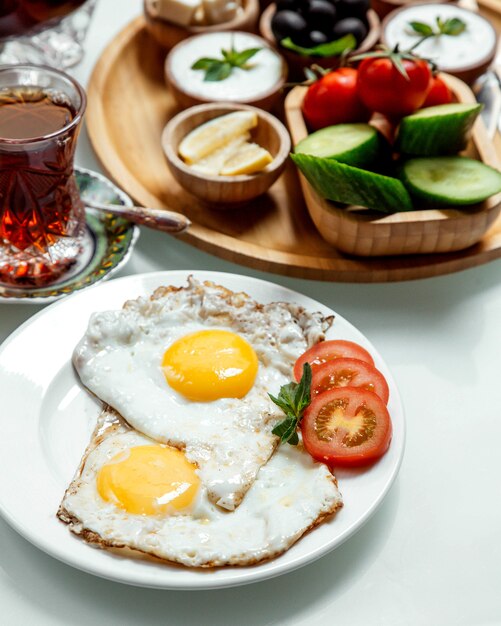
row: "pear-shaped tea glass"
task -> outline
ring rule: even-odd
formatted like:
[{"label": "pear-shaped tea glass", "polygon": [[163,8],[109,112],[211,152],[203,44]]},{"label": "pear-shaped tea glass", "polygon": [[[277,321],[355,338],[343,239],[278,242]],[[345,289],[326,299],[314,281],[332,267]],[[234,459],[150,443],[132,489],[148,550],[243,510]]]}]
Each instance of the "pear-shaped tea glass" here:
[{"label": "pear-shaped tea glass", "polygon": [[74,79],[62,72],[48,67],[26,65],[8,66],[0,66],[0,282],[20,286],[38,286],[50,283],[59,278],[74,264],[82,250],[82,242],[85,229],[85,215],[73,172],[74,154],[78,135],[86,105],[86,97],[83,89]]}]

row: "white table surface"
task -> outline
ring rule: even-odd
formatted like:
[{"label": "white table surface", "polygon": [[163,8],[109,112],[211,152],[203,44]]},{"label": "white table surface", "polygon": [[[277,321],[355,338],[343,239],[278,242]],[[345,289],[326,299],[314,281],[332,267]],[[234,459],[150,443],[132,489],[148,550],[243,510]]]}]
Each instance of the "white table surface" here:
[{"label": "white table surface", "polygon": [[[288,286],[325,303],[356,325],[378,347],[392,370],[401,391],[407,418],[407,447],[399,477],[379,510],[353,538],[329,555],[303,569],[269,581],[239,588],[204,592],[168,592],[129,587],[84,574],[45,555],[17,534],[0,518],[0,623],[6,625],[63,626],[180,624],[195,625],[253,625],[446,626],[492,626],[501,624],[501,341],[501,261],[448,276],[411,282],[369,285],[326,283],[294,279],[259,272],[221,260],[160,234],[144,229],[132,258],[118,276],[163,269],[209,269],[251,275]],[[72,73],[85,85],[94,64],[107,41],[141,11],[141,0],[99,0],[87,41],[87,56]],[[42,307],[34,305],[0,305],[0,341]],[[77,162],[82,166],[100,170],[85,132],[80,137]]]}]

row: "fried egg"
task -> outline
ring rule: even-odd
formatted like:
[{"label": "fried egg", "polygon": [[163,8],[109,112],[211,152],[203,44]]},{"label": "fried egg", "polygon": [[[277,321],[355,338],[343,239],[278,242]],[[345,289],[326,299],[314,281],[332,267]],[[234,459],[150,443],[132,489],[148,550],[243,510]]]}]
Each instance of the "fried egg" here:
[{"label": "fried egg", "polygon": [[131,427],[155,441],[181,449],[190,463],[196,465],[210,501],[230,511],[239,505],[245,493],[275,449],[277,438],[270,431],[283,416],[267,395],[277,395],[281,386],[291,380],[292,366],[299,355],[322,338],[331,321],[318,314],[309,313],[296,305],[284,303],[259,304],[245,294],[232,292],[211,283],[202,284],[190,278],[185,288],[166,287],[158,289],[151,298],[141,298],[127,303],[122,310],[93,314],[86,333],[74,351],[73,363],[84,385],[103,401],[117,410]]},{"label": "fried egg", "polygon": [[250,565],[278,555],[286,550],[306,532],[342,506],[342,499],[335,479],[326,466],[316,462],[300,447],[281,446],[262,469],[240,506],[234,511],[225,511],[211,502],[194,466],[183,451],[161,444],[134,431],[112,410],[105,410],[101,415],[90,445],[83,458],[81,466],[65,495],[57,516],[69,526],[71,531],[93,544],[107,548],[130,548],[169,561],[193,567],[208,567],[230,565]]}]

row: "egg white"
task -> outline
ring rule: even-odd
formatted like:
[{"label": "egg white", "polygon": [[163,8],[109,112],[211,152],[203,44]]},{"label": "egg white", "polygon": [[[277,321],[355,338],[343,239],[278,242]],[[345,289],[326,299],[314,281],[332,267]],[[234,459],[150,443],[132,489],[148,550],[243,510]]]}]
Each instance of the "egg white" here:
[{"label": "egg white", "polygon": [[[270,431],[283,416],[267,395],[277,395],[281,386],[291,380],[293,363],[308,347],[319,340],[330,323],[319,314],[311,314],[296,306],[284,303],[260,305],[244,294],[236,294],[216,285],[199,283],[190,278],[187,287],[180,289],[159,289],[152,299],[142,298],[130,302],[121,310],[93,314],[87,331],[75,350],[73,362],[84,385],[100,398],[118,411],[134,429],[158,441],[184,449],[188,460],[196,464],[209,499],[225,509],[232,510],[239,505],[245,493],[273,452],[278,440]],[[224,398],[211,402],[194,402],[186,399],[167,384],[161,367],[164,351],[175,341],[186,334],[210,328],[228,330],[239,334],[251,344],[258,356],[259,366],[254,385],[244,398]]]}]

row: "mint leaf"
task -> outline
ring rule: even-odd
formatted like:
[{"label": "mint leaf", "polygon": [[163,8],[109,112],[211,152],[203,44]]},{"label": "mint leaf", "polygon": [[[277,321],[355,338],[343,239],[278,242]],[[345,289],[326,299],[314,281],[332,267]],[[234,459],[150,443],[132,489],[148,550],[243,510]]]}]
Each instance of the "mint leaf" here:
[{"label": "mint leaf", "polygon": [[288,37],[279,42],[282,46],[303,56],[314,56],[323,57],[340,56],[343,52],[357,48],[356,47],[356,39],[352,34],[348,34],[340,39],[313,47],[309,48],[302,47],[297,45]]},{"label": "mint leaf", "polygon": [[297,445],[299,441],[297,433],[297,428],[305,410],[310,403],[311,399],[311,385],[312,373],[310,363],[305,363],[303,369],[303,374],[299,383],[292,382],[282,386],[280,390],[277,398],[269,394],[269,396],[274,403],[282,409],[286,416],[286,418],[276,425],[272,431],[272,433],[280,437],[282,443],[288,443],[292,445]]},{"label": "mint leaf", "polygon": [[296,426],[296,421],[294,417],[288,417],[277,425],[273,430],[272,433],[280,437],[283,441],[287,441],[295,430]]},{"label": "mint leaf", "polygon": [[233,68],[240,68],[244,70],[251,69],[246,64],[248,60],[254,56],[262,48],[251,48],[238,52],[233,47],[229,50],[221,49],[222,59],[203,57],[194,62],[190,69],[206,71],[204,81],[214,82],[223,80],[229,77]]},{"label": "mint leaf", "polygon": [[230,63],[224,62],[216,62],[206,70],[206,74],[203,81],[210,82],[214,82],[223,80],[228,77],[231,73],[232,67]]},{"label": "mint leaf", "polygon": [[426,36],[431,36],[435,33],[434,32],[432,27],[425,23],[416,21],[411,21],[413,22],[409,22],[409,24],[414,31],[419,34]]},{"label": "mint leaf", "polygon": [[461,20],[457,18],[453,18],[446,20],[442,27],[442,33],[451,36],[456,36],[460,34],[466,30],[466,23]]},{"label": "mint leaf", "polygon": [[294,382],[291,382],[286,385],[282,386],[279,393],[279,398],[288,408],[288,410],[294,411],[295,405],[294,403],[295,399],[295,395],[298,384]]},{"label": "mint leaf", "polygon": [[212,58],[199,58],[191,67],[191,69],[200,70],[206,70],[210,68],[213,64],[221,62],[216,59]]},{"label": "mint leaf", "polygon": [[436,37],[438,38],[443,35],[453,36],[457,36],[466,30],[467,26],[465,22],[458,18],[451,18],[444,21],[440,16],[437,16],[435,20],[436,26],[427,24],[427,23],[415,21],[409,22],[409,25],[415,33],[421,36],[417,43],[412,46],[408,52],[412,52],[416,48],[424,41],[432,37]]},{"label": "mint leaf", "polygon": [[285,414],[288,414],[290,405],[286,400],[284,400],[282,395],[279,395],[279,398],[275,397],[270,394],[268,394],[271,400],[278,406],[282,409]]},{"label": "mint leaf", "polygon": [[295,413],[302,415],[303,412],[311,402],[311,391],[312,371],[309,362],[304,364],[302,377],[295,391]]},{"label": "mint leaf", "polygon": [[256,54],[262,49],[260,48],[251,48],[238,52],[233,51],[233,64],[238,67],[242,67]]}]

